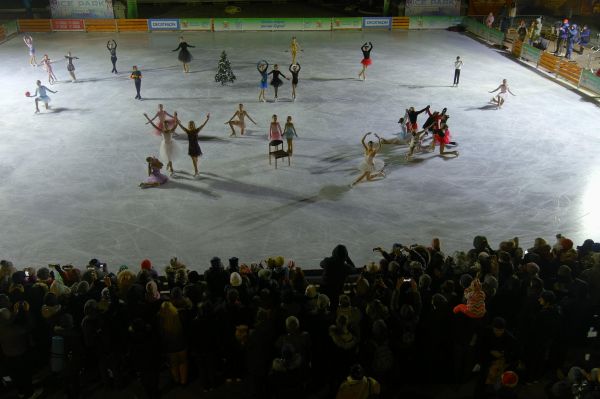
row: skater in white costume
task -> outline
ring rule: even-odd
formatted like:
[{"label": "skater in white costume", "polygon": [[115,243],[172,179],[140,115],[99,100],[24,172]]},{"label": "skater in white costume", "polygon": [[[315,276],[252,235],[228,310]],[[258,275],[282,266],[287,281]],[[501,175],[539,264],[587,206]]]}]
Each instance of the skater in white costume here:
[{"label": "skater in white costume", "polygon": [[385,174],[383,170],[384,166],[384,162],[375,158],[382,145],[380,137],[376,134],[374,134],[378,141],[376,148],[372,140],[365,144],[366,137],[373,133],[369,132],[363,136],[361,142],[365,152],[365,159],[360,163],[359,169],[363,172],[350,186],[354,186],[365,179],[369,181],[379,178],[385,177]]},{"label": "skater in white costume", "polygon": [[504,103],[506,99],[507,95],[507,93],[509,93],[514,96],[516,96],[510,89],[509,87],[506,79],[503,79],[502,83],[494,90],[489,92],[489,93],[493,93],[499,90],[501,91],[496,95],[496,96],[491,99],[491,102],[496,104],[497,105],[497,109],[500,109]]},{"label": "skater in white costume", "polygon": [[175,159],[178,153],[178,148],[176,143],[172,139],[172,135],[177,126],[177,114],[175,111],[172,127],[169,127],[169,122],[165,121],[156,125],[145,113],[144,115],[149,122],[154,127],[161,132],[162,138],[159,154],[161,159],[165,160],[167,164],[166,168],[172,177],[174,173],[173,164],[173,159]]}]

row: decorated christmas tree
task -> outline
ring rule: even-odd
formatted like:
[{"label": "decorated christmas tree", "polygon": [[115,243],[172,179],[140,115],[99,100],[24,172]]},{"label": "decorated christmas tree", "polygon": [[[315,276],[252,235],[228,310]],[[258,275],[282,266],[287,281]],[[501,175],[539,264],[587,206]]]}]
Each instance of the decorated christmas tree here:
[{"label": "decorated christmas tree", "polygon": [[218,65],[217,72],[215,76],[215,81],[220,82],[223,86],[227,83],[233,83],[236,78],[232,71],[230,62],[227,57],[226,51],[223,51],[220,58]]}]

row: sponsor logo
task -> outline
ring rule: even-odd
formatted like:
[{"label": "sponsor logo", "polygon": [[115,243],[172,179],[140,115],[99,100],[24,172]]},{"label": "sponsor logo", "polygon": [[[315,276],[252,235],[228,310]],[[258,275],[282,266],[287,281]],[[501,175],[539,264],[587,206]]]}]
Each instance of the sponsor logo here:
[{"label": "sponsor logo", "polygon": [[391,27],[391,19],[389,18],[363,18],[363,26],[365,27],[380,28],[387,28]]},{"label": "sponsor logo", "polygon": [[149,20],[149,28],[152,30],[179,30],[179,20],[175,19],[170,20],[166,19],[160,19],[158,20]]}]

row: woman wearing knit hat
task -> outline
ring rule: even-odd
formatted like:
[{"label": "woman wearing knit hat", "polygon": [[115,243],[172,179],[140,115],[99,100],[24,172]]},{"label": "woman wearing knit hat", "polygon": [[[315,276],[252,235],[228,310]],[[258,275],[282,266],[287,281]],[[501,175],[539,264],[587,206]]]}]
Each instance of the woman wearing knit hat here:
[{"label": "woman wearing knit hat", "polygon": [[454,307],[453,311],[455,314],[462,313],[471,318],[476,319],[480,319],[484,317],[486,312],[485,301],[486,296],[482,288],[478,275],[471,283],[469,287],[464,292],[464,296],[467,302],[466,304],[460,304]]}]

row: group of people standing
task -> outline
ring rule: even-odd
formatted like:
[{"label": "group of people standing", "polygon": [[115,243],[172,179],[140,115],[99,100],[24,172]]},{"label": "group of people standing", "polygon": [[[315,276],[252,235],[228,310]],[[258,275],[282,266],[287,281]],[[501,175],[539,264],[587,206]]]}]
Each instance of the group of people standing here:
[{"label": "group of people standing", "polygon": [[[211,117],[208,113],[205,120],[198,128],[194,121],[189,121],[187,127],[182,124],[176,111],[172,115],[165,110],[163,105],[159,104],[158,110],[152,118],[144,113],[147,123],[153,126],[156,134],[162,137],[159,153],[160,157],[150,156],[146,158],[148,177],[139,186],[143,188],[156,187],[160,186],[168,181],[168,177],[160,172],[164,165],[162,161],[166,161],[166,169],[172,177],[175,173],[173,162],[179,153],[177,145],[173,138],[178,127],[187,135],[188,143],[188,154],[191,158],[194,169],[194,176],[198,176],[198,162],[203,153],[198,142],[198,134],[206,125]],[[293,152],[293,139],[298,137],[291,116],[288,116],[283,130],[277,119],[277,115],[273,115],[269,128],[268,137],[270,144],[278,140],[282,143],[284,137],[287,142],[287,151],[290,156]],[[230,126],[232,132],[230,137],[236,136],[236,127],[240,129],[240,134],[244,135],[246,128],[246,117],[256,125],[256,123],[244,108],[243,104],[239,104],[238,108],[233,115],[225,124]]]}]

